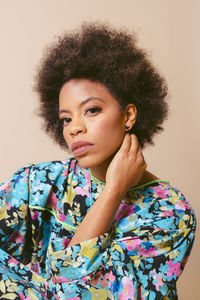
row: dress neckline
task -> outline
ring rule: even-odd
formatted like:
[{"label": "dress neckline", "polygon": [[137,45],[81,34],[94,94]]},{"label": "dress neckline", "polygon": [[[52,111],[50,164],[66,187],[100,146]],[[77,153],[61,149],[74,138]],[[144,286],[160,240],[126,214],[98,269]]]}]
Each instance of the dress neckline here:
[{"label": "dress neckline", "polygon": [[[158,182],[162,182],[165,183],[170,184],[170,182],[165,180],[160,179],[157,179],[153,180],[139,186],[133,187],[128,189],[131,190],[136,190],[144,187]],[[95,177],[92,173],[89,167],[89,171],[91,178],[92,178],[96,181],[104,185],[106,184],[106,183]]]}]

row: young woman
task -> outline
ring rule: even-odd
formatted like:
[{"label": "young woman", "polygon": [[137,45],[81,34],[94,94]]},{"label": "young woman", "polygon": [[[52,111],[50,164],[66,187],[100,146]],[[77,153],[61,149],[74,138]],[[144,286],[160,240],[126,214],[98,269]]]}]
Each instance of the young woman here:
[{"label": "young woman", "polygon": [[167,115],[167,105],[166,101],[167,89],[165,81],[151,64],[145,52],[136,46],[135,37],[131,34],[108,26],[91,24],[85,24],[77,31],[64,34],[57,42],[49,47],[43,58],[35,79],[35,89],[40,97],[40,114],[45,121],[45,130],[60,146],[68,149],[73,156],[63,161],[56,161],[27,166],[17,171],[12,178],[0,186],[0,274],[0,299],[153,299],[177,299],[176,282],[183,269],[191,250],[194,238],[195,224],[194,212],[182,193],[167,181],[160,179],[149,172],[141,150],[147,144],[153,144],[152,136],[162,130],[161,125]]}]

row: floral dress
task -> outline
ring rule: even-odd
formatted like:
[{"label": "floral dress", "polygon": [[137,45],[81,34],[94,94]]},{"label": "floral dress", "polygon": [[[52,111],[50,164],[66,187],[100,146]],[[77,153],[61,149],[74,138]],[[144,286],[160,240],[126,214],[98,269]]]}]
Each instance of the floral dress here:
[{"label": "floral dress", "polygon": [[180,191],[172,186],[167,181],[156,180],[130,190],[128,199],[122,201],[115,216],[110,231],[101,235],[72,246],[68,245],[79,225],[104,188],[104,184],[93,177],[89,170],[81,168],[73,157],[63,161],[46,162],[28,166],[20,169],[6,182],[0,186],[0,299],[76,299],[146,299],[150,300],[159,299],[177,299],[176,282],[184,267],[190,253],[194,239],[195,225],[195,215],[190,205]]}]

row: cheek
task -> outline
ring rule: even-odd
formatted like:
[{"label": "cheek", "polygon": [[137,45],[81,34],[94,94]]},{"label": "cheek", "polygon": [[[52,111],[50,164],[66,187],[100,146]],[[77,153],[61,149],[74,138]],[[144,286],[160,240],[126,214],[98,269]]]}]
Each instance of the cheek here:
[{"label": "cheek", "polygon": [[65,128],[63,131],[63,136],[67,145],[68,148],[68,139],[67,130]]},{"label": "cheek", "polygon": [[108,143],[109,140],[109,145],[113,145],[119,146],[122,142],[125,132],[122,124],[122,120],[118,117],[114,117],[102,120],[99,121],[92,129],[93,133],[97,136],[103,141],[107,143]]}]

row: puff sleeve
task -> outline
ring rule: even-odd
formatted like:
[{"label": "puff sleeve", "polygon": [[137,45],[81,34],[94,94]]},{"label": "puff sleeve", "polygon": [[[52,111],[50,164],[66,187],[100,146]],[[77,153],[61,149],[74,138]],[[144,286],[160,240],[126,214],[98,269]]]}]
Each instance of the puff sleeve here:
[{"label": "puff sleeve", "polygon": [[29,230],[29,211],[28,207],[29,195],[29,177],[30,167],[26,167],[18,170],[11,178],[11,179],[0,185],[0,296],[6,299],[16,299],[16,297],[23,299],[24,295],[28,295],[32,297],[32,299],[44,299],[45,292],[44,283],[44,279],[35,276],[25,265],[27,258],[24,251],[25,247],[28,248],[29,244],[30,233]]}]

